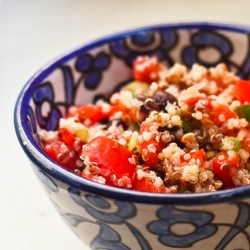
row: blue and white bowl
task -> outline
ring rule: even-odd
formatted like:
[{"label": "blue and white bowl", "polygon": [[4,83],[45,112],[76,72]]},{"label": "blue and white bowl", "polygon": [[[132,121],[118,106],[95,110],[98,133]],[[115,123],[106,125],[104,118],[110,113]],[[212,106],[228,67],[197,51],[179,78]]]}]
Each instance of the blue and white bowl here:
[{"label": "blue and white bowl", "polygon": [[41,129],[56,130],[59,118],[64,115],[68,107],[73,104],[82,104],[93,101],[101,96],[114,91],[119,86],[132,78],[131,63],[136,56],[143,54],[153,54],[170,66],[177,62],[190,66],[194,63],[199,63],[208,67],[213,66],[220,62],[224,62],[230,69],[243,78],[250,78],[250,28],[241,26],[210,23],[183,23],[181,24],[169,24],[143,28],[108,36],[81,47],[65,55],[38,71],[28,82],[21,91],[16,103],[14,118],[16,132],[18,139],[32,166],[35,173],[47,192],[50,199],[63,219],[91,249],[139,250],[164,249],[238,249],[250,249],[250,186],[242,187],[209,193],[185,194],[160,194],[139,192],[121,189],[103,185],[84,179],[61,167],[47,156],[40,147],[37,134]]}]

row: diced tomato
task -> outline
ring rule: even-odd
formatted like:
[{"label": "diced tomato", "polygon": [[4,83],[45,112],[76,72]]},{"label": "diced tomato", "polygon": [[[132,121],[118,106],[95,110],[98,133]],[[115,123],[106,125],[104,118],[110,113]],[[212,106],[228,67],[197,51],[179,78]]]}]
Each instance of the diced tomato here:
[{"label": "diced tomato", "polygon": [[241,145],[241,148],[248,152],[249,154],[250,152],[250,133],[247,129],[242,127],[242,128],[239,129],[239,132],[243,132],[244,133],[244,137],[243,140],[240,141]]},{"label": "diced tomato", "polygon": [[127,107],[124,103],[119,100],[117,100],[114,107],[116,110],[117,111],[121,111],[123,115],[122,114],[122,118],[125,124],[130,125],[134,123],[135,122],[140,122],[143,118],[144,120],[146,116],[147,115],[142,112],[140,112],[137,108],[132,106],[133,107]]},{"label": "diced tomato", "polygon": [[[215,107],[210,111],[212,112],[208,115],[210,115],[210,119],[215,123],[213,124],[222,124],[226,121],[231,118],[237,118],[237,114],[231,110],[230,110],[228,106],[222,104]],[[220,120],[219,117],[222,113],[223,114],[225,118],[224,120]]]},{"label": "diced tomato", "polygon": [[[65,143],[57,138],[48,142],[44,142],[42,145],[43,150],[55,161],[59,164],[66,168],[70,170],[73,170],[77,168],[76,162],[79,158],[79,157],[74,151],[71,147],[67,147]],[[64,148],[68,150],[62,150],[62,144]]]},{"label": "diced tomato", "polygon": [[235,82],[235,80],[233,79],[230,80],[226,77],[225,76],[229,71],[228,72],[228,67],[226,64],[222,63],[221,63],[214,67],[216,73],[217,72],[221,72],[218,74],[219,73],[214,74],[211,72],[212,68],[208,69],[208,71],[206,75],[207,79],[208,89],[211,87],[209,86],[212,82],[213,85],[214,83],[215,82],[218,88],[217,89],[218,92],[217,93],[222,91],[228,87],[230,83],[231,84],[234,84]]},{"label": "diced tomato", "polygon": [[62,138],[62,139],[65,143],[68,146],[73,149],[74,149],[74,150],[78,155],[81,151],[82,147],[84,144],[81,140],[77,139],[76,140],[76,135],[71,134],[66,128],[63,128],[59,129],[59,134]]},{"label": "diced tomato", "polygon": [[[222,104],[213,105],[212,103],[212,99],[206,99],[208,100],[209,116],[212,122],[216,125],[221,125],[225,123],[225,121],[226,121],[231,118],[237,118],[237,114],[233,111],[226,105]],[[221,115],[224,115],[224,119],[221,119]]]},{"label": "diced tomato", "polygon": [[[228,105],[220,104],[213,105],[213,99],[210,97],[202,98],[204,97],[192,97],[184,101],[184,103],[191,106],[196,104],[199,100],[206,100],[207,102],[208,113],[209,117],[212,122],[213,123],[217,125],[221,125],[226,121],[231,118],[237,118],[237,114],[228,107]],[[224,115],[224,119],[221,120],[220,115]]]},{"label": "diced tomato", "polygon": [[236,99],[240,101],[242,103],[246,103],[244,102],[250,103],[250,80],[246,80],[240,79],[242,80],[238,80],[235,84],[235,93]]},{"label": "diced tomato", "polygon": [[190,161],[190,159],[200,160],[202,167],[207,159],[207,156],[204,150],[205,149],[201,149],[201,150],[189,152],[188,154],[192,155],[190,156],[192,157],[187,159],[189,160],[185,160],[185,154],[183,155],[181,155],[181,159],[184,163],[185,161],[188,162]]},{"label": "diced tomato", "polygon": [[200,97],[192,97],[186,100],[184,100],[184,103],[190,106],[194,105],[202,98]]},{"label": "diced tomato", "polygon": [[79,119],[80,122],[83,123],[88,119],[88,121],[91,123],[88,125],[91,125],[105,118],[107,118],[111,115],[116,111],[117,107],[110,106],[110,110],[106,110],[108,111],[106,113],[101,105],[91,104],[85,104],[87,105],[77,106],[73,106],[77,109],[70,108],[69,111],[69,113],[67,117],[71,117],[77,115],[78,115]]},{"label": "diced tomato", "polygon": [[133,190],[140,191],[148,192],[159,193],[165,193],[167,192],[167,188],[166,188],[163,183],[160,187],[155,186],[155,185],[150,178],[144,177],[143,178],[139,180],[136,175],[135,179],[134,177],[133,186]]},{"label": "diced tomato", "polygon": [[234,155],[236,156],[233,158],[229,158],[228,154],[225,152],[220,152],[212,162],[213,170],[214,174],[222,181],[226,188],[227,188],[235,187],[235,183],[234,185],[231,174],[232,169],[236,167],[239,164],[240,160],[238,155]]},{"label": "diced tomato", "polygon": [[162,68],[162,66],[160,62],[158,60],[156,56],[152,57],[146,56],[139,56],[133,63],[133,71],[134,77],[136,81],[146,82],[150,84],[151,83],[154,81],[157,81],[159,78],[159,73]]},{"label": "diced tomato", "polygon": [[61,128],[63,129],[59,129],[59,133],[62,137],[63,141],[68,145],[72,147],[74,146],[75,138],[75,136],[69,132],[66,128]]},{"label": "diced tomato", "polygon": [[[91,162],[96,162],[101,169],[101,176],[107,180],[107,184],[112,184],[116,186],[120,186],[119,179],[122,179],[124,177],[128,177],[127,180],[131,182],[131,185],[134,178],[135,172],[135,164],[131,163],[134,156],[132,152],[122,145],[115,141],[107,137],[100,136],[90,141],[90,142],[85,145],[82,151],[82,158],[88,156]],[[113,177],[111,182],[110,179],[111,175],[115,175],[115,179]]]},{"label": "diced tomato", "polygon": [[[142,135],[142,140],[139,140],[139,145],[142,157],[143,160],[146,165],[152,168],[157,168],[159,160],[158,155],[161,151],[167,144],[162,141],[159,137],[159,134],[157,134],[151,133],[150,128],[153,124],[150,122],[145,121],[141,123],[140,132],[141,137]],[[148,134],[151,137],[148,139],[145,138],[144,132]],[[158,140],[157,138],[158,135]]]}]

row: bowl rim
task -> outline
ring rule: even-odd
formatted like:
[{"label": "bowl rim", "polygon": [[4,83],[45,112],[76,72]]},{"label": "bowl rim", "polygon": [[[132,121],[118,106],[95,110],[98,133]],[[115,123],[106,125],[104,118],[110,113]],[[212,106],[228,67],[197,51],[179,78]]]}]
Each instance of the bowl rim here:
[{"label": "bowl rim", "polygon": [[181,205],[193,205],[204,204],[204,205],[216,203],[231,202],[235,200],[248,198],[250,195],[250,185],[236,188],[207,193],[177,194],[167,194],[142,192],[103,185],[86,179],[75,174],[65,169],[48,157],[35,140],[28,128],[26,120],[26,109],[31,97],[31,88],[37,85],[55,69],[57,65],[65,63],[79,54],[115,39],[125,37],[141,31],[149,31],[160,30],[168,28],[183,29],[199,28],[219,30],[230,31],[248,34],[250,33],[250,27],[236,24],[229,24],[210,22],[181,22],[179,23],[173,23],[159,24],[141,27],[108,35],[84,44],[75,49],[69,51],[69,52],[47,64],[35,73],[28,81],[21,90],[16,102],[14,112],[14,124],[16,135],[22,148],[30,160],[37,165],[40,170],[63,183],[79,190],[108,198],[137,203],[158,204]]}]

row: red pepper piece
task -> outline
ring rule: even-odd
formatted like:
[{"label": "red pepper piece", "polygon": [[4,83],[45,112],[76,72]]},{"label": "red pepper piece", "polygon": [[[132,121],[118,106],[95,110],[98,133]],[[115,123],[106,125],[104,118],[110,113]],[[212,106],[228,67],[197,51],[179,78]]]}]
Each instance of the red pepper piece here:
[{"label": "red pepper piece", "polygon": [[[142,122],[140,129],[140,135],[142,136],[142,140],[140,141],[139,139],[140,152],[141,150],[142,158],[143,160],[146,165],[152,168],[157,168],[158,166],[159,159],[158,157],[159,151],[160,153],[162,149],[167,146],[167,144],[163,142],[160,138],[158,134],[155,134],[150,132],[150,128],[153,124],[150,122]],[[144,132],[151,134],[150,137],[150,139],[143,139]],[[157,138],[158,135],[158,140]]]},{"label": "red pepper piece", "polygon": [[240,101],[242,104],[246,102],[249,103],[250,103],[250,82],[249,80],[245,80],[241,79],[242,80],[238,80],[235,84],[235,93],[236,99]]},{"label": "red pepper piece", "polygon": [[[77,164],[76,163],[78,159],[79,161],[79,156],[74,151],[71,147],[67,147],[64,142],[57,138],[48,142],[44,142],[42,145],[43,150],[55,161],[62,166],[69,170],[73,170],[77,168]],[[62,150],[62,146],[64,149],[66,150]]]},{"label": "red pepper piece", "polygon": [[76,109],[71,108],[70,107],[68,116],[66,116],[66,118],[71,117],[78,115],[79,120],[82,124],[83,123],[87,120],[89,121],[89,124],[87,125],[91,125],[103,119],[107,118],[111,115],[116,111],[117,111],[117,107],[116,106],[112,106],[109,108],[111,109],[106,112],[104,110],[102,106],[101,105],[91,104],[85,104],[87,105],[78,106],[74,106]]},{"label": "red pepper piece", "polygon": [[74,146],[75,139],[76,139],[74,135],[69,132],[66,128],[61,128],[63,129],[59,129],[59,133],[62,137],[63,141],[68,145],[72,147]]},{"label": "red pepper piece", "polygon": [[202,167],[203,165],[207,159],[207,156],[204,150],[205,149],[201,149],[201,150],[189,152],[188,155],[189,153],[191,157],[186,160],[185,160],[184,156],[186,155],[181,155],[181,160],[184,162],[189,162],[190,160],[191,159],[200,160]]},{"label": "red pepper piece", "polygon": [[222,181],[226,188],[227,188],[235,187],[235,183],[234,185],[231,174],[232,169],[236,167],[239,163],[240,162],[238,154],[234,156],[236,157],[230,158],[226,152],[220,152],[212,162],[213,170],[214,174]]},{"label": "red pepper piece", "polygon": [[133,182],[133,190],[140,191],[148,192],[159,193],[165,193],[167,192],[167,188],[166,188],[163,183],[160,187],[155,186],[155,185],[150,178],[144,177],[143,178],[139,180],[136,176]]}]

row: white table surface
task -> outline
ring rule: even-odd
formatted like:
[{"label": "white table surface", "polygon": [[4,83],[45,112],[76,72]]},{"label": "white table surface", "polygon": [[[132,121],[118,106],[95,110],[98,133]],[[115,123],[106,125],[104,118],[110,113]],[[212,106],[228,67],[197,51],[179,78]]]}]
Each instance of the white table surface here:
[{"label": "white table surface", "polygon": [[168,22],[199,21],[208,21],[241,24],[250,26],[250,0],[211,0],[207,1],[185,0],[99,0],[18,0],[0,0],[0,170],[0,250],[25,250],[29,249],[40,250],[72,250],[87,249],[80,241],[67,227],[56,212],[47,197],[45,192],[38,182],[29,165],[25,155],[18,142],[14,131],[13,120],[14,104],[20,90],[30,77],[42,66],[61,54],[86,42],[104,35],[141,26]]}]

